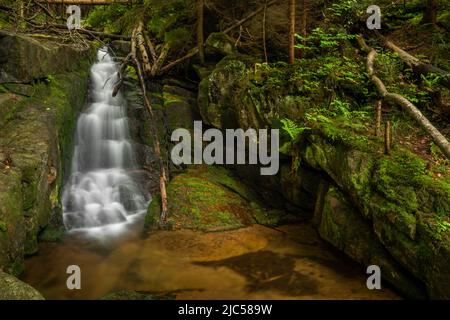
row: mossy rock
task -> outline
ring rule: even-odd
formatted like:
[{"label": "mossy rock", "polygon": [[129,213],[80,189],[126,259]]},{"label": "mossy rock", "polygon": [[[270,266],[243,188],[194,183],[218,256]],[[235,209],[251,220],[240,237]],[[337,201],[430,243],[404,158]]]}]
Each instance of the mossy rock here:
[{"label": "mossy rock", "polygon": [[4,273],[0,271],[0,300],[44,300],[44,297],[36,290],[32,287],[26,284],[14,277],[8,274]]},{"label": "mossy rock", "polygon": [[[6,232],[0,231],[0,267],[17,276],[23,269],[23,255],[36,252],[38,245],[38,234],[47,226],[53,215],[60,214],[59,194],[62,184],[63,164],[67,163],[71,155],[73,132],[77,116],[85,100],[89,70],[93,55],[93,47],[82,50],[58,43],[58,38],[15,35],[7,35],[1,39],[1,63],[7,65],[0,77],[33,83],[28,86],[15,87],[23,96],[14,95],[4,86],[0,91],[0,159],[7,152],[11,158],[13,164],[7,169],[0,168],[0,220],[6,223]],[[29,58],[39,62],[30,67]],[[53,176],[57,172],[56,181]]]},{"label": "mossy rock", "polygon": [[21,173],[17,170],[13,168],[3,171],[0,168],[0,268],[17,276],[23,269],[23,259],[24,249],[23,245],[26,236],[24,222],[22,204],[21,181]]},{"label": "mossy rock", "polygon": [[382,271],[382,278],[394,286],[407,296],[412,298],[419,299],[426,298],[426,293],[419,281],[406,272],[398,262],[392,258],[390,254],[380,242],[372,229],[371,223],[363,218],[360,214],[352,205],[340,190],[332,186],[327,193],[321,206],[324,210],[315,212],[314,221],[321,237],[346,254],[351,258],[366,267],[370,265],[379,265]]},{"label": "mossy rock", "polygon": [[38,236],[39,243],[40,242],[62,242],[64,239],[66,235],[66,229],[62,226],[47,226]]},{"label": "mossy rock", "polygon": [[[80,67],[79,62],[84,59],[89,58],[92,54],[92,47],[83,49],[67,44],[62,44],[61,39],[58,38],[5,33],[0,39],[0,64],[2,71],[0,74],[0,82],[17,81],[30,82],[36,79],[44,78],[50,74],[60,74],[76,70]],[[30,63],[30,61],[36,61],[36,63]]]},{"label": "mossy rock", "polygon": [[225,56],[236,53],[237,51],[235,44],[232,38],[227,35],[223,33],[217,32],[219,33],[214,33],[210,34],[205,42],[205,53],[210,56]]},{"label": "mossy rock", "polygon": [[[206,166],[192,166],[182,173],[173,178],[168,187],[169,216],[168,229],[191,229],[203,231],[219,231],[240,228],[256,223],[267,225],[278,225],[288,214],[282,211],[263,208],[253,191],[228,172],[225,168]],[[161,202],[159,195],[150,204],[145,224],[147,229],[158,228]]]}]

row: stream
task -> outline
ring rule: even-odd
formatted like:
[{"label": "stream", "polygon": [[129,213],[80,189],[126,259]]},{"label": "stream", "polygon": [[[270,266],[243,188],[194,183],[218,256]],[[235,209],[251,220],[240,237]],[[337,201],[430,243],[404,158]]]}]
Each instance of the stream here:
[{"label": "stream", "polygon": [[[110,293],[120,291],[136,291],[163,298],[175,299],[399,299],[398,294],[383,286],[382,290],[368,290],[366,286],[367,275],[361,267],[322,241],[309,223],[271,228],[256,225],[236,230],[206,233],[189,230],[165,231],[155,231],[145,234],[143,230],[143,220],[150,197],[128,172],[139,165],[135,159],[123,98],[120,94],[114,99],[111,95],[118,67],[106,51],[99,50],[97,60],[91,70],[91,88],[92,94],[89,105],[78,119],[73,160],[69,176],[63,190],[64,224],[68,230],[67,235],[61,243],[41,243],[38,253],[27,258],[23,280],[36,288],[48,299],[98,299]],[[66,285],[67,277],[67,266],[76,265],[81,268],[81,290],[69,290]]]}]

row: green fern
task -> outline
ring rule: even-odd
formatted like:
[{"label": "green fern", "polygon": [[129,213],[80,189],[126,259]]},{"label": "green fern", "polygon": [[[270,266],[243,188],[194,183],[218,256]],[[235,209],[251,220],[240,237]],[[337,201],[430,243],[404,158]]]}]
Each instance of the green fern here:
[{"label": "green fern", "polygon": [[286,119],[282,119],[281,122],[283,125],[282,129],[289,135],[292,140],[294,140],[301,134],[305,131],[311,129],[308,127],[300,127],[293,121],[289,119],[285,118]]}]

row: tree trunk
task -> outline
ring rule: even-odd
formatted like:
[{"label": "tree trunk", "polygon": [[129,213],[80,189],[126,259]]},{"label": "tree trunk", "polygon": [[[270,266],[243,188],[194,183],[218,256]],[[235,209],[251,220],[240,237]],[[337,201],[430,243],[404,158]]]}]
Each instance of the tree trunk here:
[{"label": "tree trunk", "polygon": [[268,0],[265,0],[264,8],[263,21],[262,31],[263,41],[263,48],[264,52],[265,62],[268,63],[268,57],[266,39],[266,24],[267,8],[267,4]]},{"label": "tree trunk", "polygon": [[426,8],[424,14],[423,18],[422,23],[430,23],[434,25],[436,25],[437,21],[437,0],[427,0]]},{"label": "tree trunk", "polygon": [[387,121],[385,125],[385,154],[387,155],[391,155],[392,140],[391,131],[391,122],[389,121]]},{"label": "tree trunk", "polygon": [[24,0],[20,0],[19,3],[19,14],[22,19],[24,19],[25,15],[24,10],[25,12],[24,4]]},{"label": "tree trunk", "polygon": [[382,101],[380,100],[378,100],[376,104],[375,116],[375,136],[379,136],[380,135],[382,116]]},{"label": "tree trunk", "polygon": [[[307,34],[307,23],[308,9],[308,5],[307,0],[302,0],[302,11],[301,24],[301,28],[300,33],[303,38],[306,38]],[[300,59],[304,54],[304,49],[300,49],[299,52]],[[304,41],[303,39],[302,44],[305,45],[306,43],[305,39]]]},{"label": "tree trunk", "polygon": [[296,19],[296,0],[289,0],[289,20],[290,24],[289,41],[289,61],[290,65],[295,63],[295,49]]},{"label": "tree trunk", "polygon": [[197,41],[199,56],[200,60],[202,64],[205,62],[204,43],[204,32],[203,28],[204,22],[204,0],[197,0]]}]

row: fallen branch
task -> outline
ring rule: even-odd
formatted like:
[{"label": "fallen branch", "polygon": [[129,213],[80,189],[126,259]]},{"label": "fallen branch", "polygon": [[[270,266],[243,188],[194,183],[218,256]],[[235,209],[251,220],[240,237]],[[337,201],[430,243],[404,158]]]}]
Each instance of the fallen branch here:
[{"label": "fallen branch", "polygon": [[[89,36],[94,38],[97,37],[101,39],[109,38],[110,39],[115,40],[119,40],[130,41],[132,37],[124,35],[110,34],[102,32],[92,30],[88,29],[76,29],[75,31],[81,34]],[[68,27],[66,25],[56,24],[47,24],[40,26],[36,26],[37,29],[44,29],[53,28],[61,30],[65,30],[69,31]]]},{"label": "fallen branch", "polygon": [[145,41],[143,32],[144,28],[144,24],[143,21],[140,21],[137,27],[134,41],[135,41],[136,48],[139,49],[140,54],[142,61],[142,65],[144,74],[152,74],[152,68],[149,56],[146,49],[145,45]]},{"label": "fallen branch", "polygon": [[150,37],[147,32],[144,31],[143,36],[148,48],[149,48],[151,56],[152,56],[153,61],[154,63],[157,59],[157,56],[155,47],[153,43],[150,38]]},{"label": "fallen branch", "polygon": [[164,44],[162,48],[159,56],[156,60],[151,70],[151,74],[153,77],[161,73],[161,69],[165,61],[170,49],[170,45],[166,43],[167,44]]},{"label": "fallen branch", "polygon": [[419,75],[433,73],[440,75],[443,79],[439,82],[445,87],[450,89],[450,73],[437,67],[427,63],[422,62],[417,58],[407,52],[396,45],[391,41],[387,39],[378,32],[376,32],[379,39],[380,39],[384,46],[397,53],[400,58]]},{"label": "fallen branch", "polygon": [[125,73],[125,69],[130,61],[132,57],[131,56],[131,52],[123,61],[120,66],[118,72],[118,76],[119,78],[113,89],[112,96],[115,97],[116,97],[121,88],[123,84],[123,80],[124,78],[123,74]]},{"label": "fallen branch", "polygon": [[194,48],[192,51],[181,58],[178,59],[172,62],[161,68],[160,73],[164,73],[168,71],[180,63],[185,61],[189,59],[198,54],[198,48]]},{"label": "fallen branch", "polygon": [[450,143],[431,123],[414,104],[402,96],[398,94],[388,92],[383,82],[376,75],[374,68],[374,64],[377,53],[376,50],[368,46],[362,36],[358,36],[358,42],[363,49],[368,52],[367,61],[367,71],[372,81],[378,89],[378,91],[383,98],[400,106],[406,110],[418,123],[425,132],[431,136],[436,144],[448,159],[450,159]]}]

